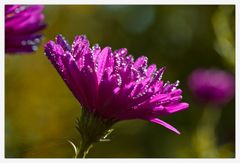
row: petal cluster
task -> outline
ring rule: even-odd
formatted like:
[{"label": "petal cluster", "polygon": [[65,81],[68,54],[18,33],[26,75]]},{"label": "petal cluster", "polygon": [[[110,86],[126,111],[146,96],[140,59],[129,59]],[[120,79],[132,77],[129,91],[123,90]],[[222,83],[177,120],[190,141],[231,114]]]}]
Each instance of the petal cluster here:
[{"label": "petal cluster", "polygon": [[5,8],[5,49],[6,53],[29,53],[37,50],[38,45],[42,36],[43,35],[38,33],[46,26],[43,21],[44,21],[44,16],[42,12],[44,7],[43,5],[32,5],[28,6],[20,5],[6,5]]},{"label": "petal cluster", "polygon": [[169,82],[164,83],[161,79],[165,69],[164,67],[159,69],[158,70],[155,64],[148,66],[148,57],[142,56],[134,60],[133,56],[128,54],[127,49],[123,48],[113,51],[108,47],[101,49],[99,45],[95,45],[91,48],[86,36],[82,35],[76,36],[71,47],[61,35],[58,35],[55,42],[50,40],[45,46],[45,52],[48,57],[75,96],[81,104],[84,109],[105,119],[116,121],[134,119],[144,119],[155,123],[160,124],[173,131],[179,133],[175,128],[163,121],[157,118],[159,116],[168,115],[188,108],[188,103],[181,102],[182,96],[182,90],[177,88],[179,82],[178,81],[172,84]]},{"label": "petal cluster", "polygon": [[225,104],[231,100],[234,95],[235,89],[235,80],[233,75],[223,70],[215,69],[204,69],[200,68],[195,70],[190,74],[189,79],[189,87],[195,96],[201,101],[205,103],[210,103],[216,105],[220,105]]}]

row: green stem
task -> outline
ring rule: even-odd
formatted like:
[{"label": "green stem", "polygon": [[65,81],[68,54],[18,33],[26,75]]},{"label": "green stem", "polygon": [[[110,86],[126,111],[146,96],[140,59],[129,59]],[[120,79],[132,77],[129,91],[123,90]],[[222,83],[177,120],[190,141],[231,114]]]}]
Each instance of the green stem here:
[{"label": "green stem", "polygon": [[206,107],[203,112],[203,114],[201,118],[197,127],[196,132],[193,138],[197,152],[200,157],[218,157],[217,140],[217,138],[215,132],[217,126],[220,119],[222,110],[219,108]]},{"label": "green stem", "polygon": [[77,152],[75,152],[75,158],[85,158],[89,151],[93,145],[95,143],[106,140],[105,138],[112,132],[112,129],[110,129],[114,122],[114,121],[109,120],[105,120],[103,119],[99,116],[93,113],[87,111],[89,110],[85,109],[82,109],[82,112],[80,117],[76,122],[76,127],[80,134],[81,140],[81,142],[78,148],[77,147]]},{"label": "green stem", "polygon": [[77,152],[75,158],[86,158],[86,156],[91,148],[92,148],[92,145],[88,143],[81,143],[81,145],[80,145],[78,153]]}]

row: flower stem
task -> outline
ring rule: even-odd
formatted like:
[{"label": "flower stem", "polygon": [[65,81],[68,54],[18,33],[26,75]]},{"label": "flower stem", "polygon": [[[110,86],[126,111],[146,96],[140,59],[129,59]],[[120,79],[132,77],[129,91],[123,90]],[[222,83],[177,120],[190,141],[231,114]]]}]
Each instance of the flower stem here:
[{"label": "flower stem", "polygon": [[80,145],[78,153],[77,152],[75,158],[86,158],[86,156],[91,148],[92,148],[93,145],[92,144],[88,145],[90,144],[81,143],[81,145]]},{"label": "flower stem", "polygon": [[197,127],[196,133],[195,134],[193,138],[194,144],[194,145],[196,148],[197,153],[199,157],[206,157],[210,158],[214,157],[218,157],[217,140],[217,138],[215,132],[217,126],[221,116],[221,111],[223,111],[219,108],[212,108],[206,107],[203,112],[203,114]]},{"label": "flower stem", "polygon": [[77,150],[77,152],[75,152],[75,158],[85,158],[89,151],[92,147],[94,143],[100,142],[103,141],[107,141],[106,137],[112,132],[111,126],[113,125],[114,121],[106,120],[103,119],[95,114],[90,112],[86,109],[82,109],[82,112],[80,117],[76,122],[76,127],[80,134],[81,140],[81,142]]}]

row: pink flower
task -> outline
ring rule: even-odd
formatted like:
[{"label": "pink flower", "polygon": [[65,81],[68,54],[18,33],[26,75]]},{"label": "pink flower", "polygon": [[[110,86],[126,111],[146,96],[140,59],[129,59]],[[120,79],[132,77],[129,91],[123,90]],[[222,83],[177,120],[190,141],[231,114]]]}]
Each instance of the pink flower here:
[{"label": "pink flower", "polygon": [[17,53],[30,53],[37,50],[42,35],[40,31],[45,28],[46,24],[44,22],[44,16],[42,12],[45,6],[41,5],[31,5],[27,6],[23,5],[6,5],[5,8],[5,51],[12,54]]},{"label": "pink flower", "polygon": [[182,96],[182,90],[177,88],[178,82],[171,84],[168,82],[164,83],[161,79],[165,69],[164,67],[157,70],[157,66],[153,64],[149,66],[147,64],[148,58],[144,56],[138,57],[135,62],[132,55],[128,55],[127,49],[123,48],[118,50],[112,51],[110,47],[106,47],[102,49],[97,45],[90,48],[90,44],[85,35],[76,36],[71,48],[61,35],[56,36],[56,42],[50,41],[45,45],[45,52],[48,57],[72,92],[81,104],[84,110],[89,113],[106,121],[116,122],[124,120],[137,119],[142,119],[159,124],[179,134],[181,133],[172,126],[156,117],[168,115],[184,110],[188,108],[188,103],[181,102]]},{"label": "pink flower", "polygon": [[204,103],[209,103],[213,105],[223,105],[227,103],[233,98],[235,91],[235,81],[234,76],[230,73],[223,70],[217,69],[204,69],[200,68],[195,70],[194,70],[190,76],[189,77],[189,87],[193,93],[199,100],[200,101]]}]

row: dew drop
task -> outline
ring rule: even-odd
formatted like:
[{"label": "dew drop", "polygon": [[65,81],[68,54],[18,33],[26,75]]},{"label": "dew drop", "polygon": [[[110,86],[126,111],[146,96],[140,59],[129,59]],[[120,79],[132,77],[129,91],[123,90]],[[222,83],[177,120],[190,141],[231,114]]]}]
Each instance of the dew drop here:
[{"label": "dew drop", "polygon": [[16,13],[20,13],[21,11],[25,10],[26,6],[21,6],[17,8],[16,8],[14,12]]},{"label": "dew drop", "polygon": [[92,48],[92,50],[96,50],[101,48],[100,47],[99,44],[95,44]]},{"label": "dew drop", "polygon": [[34,45],[35,43],[31,40],[27,40],[27,45]]},{"label": "dew drop", "polygon": [[124,49],[121,49],[120,53],[123,55],[127,53],[127,49],[123,48]]},{"label": "dew drop", "polygon": [[22,42],[21,40],[21,45],[25,46],[26,44],[27,46],[27,41],[23,40]]},{"label": "dew drop", "polygon": [[180,82],[179,80],[178,80],[174,83],[175,87],[179,86]]},{"label": "dew drop", "polygon": [[82,35],[79,37],[83,40],[87,39],[87,36],[86,35]]},{"label": "dew drop", "polygon": [[40,43],[40,39],[39,38],[35,38],[34,41],[36,43]]},{"label": "dew drop", "polygon": [[39,48],[36,46],[32,46],[32,50],[35,51]]}]

